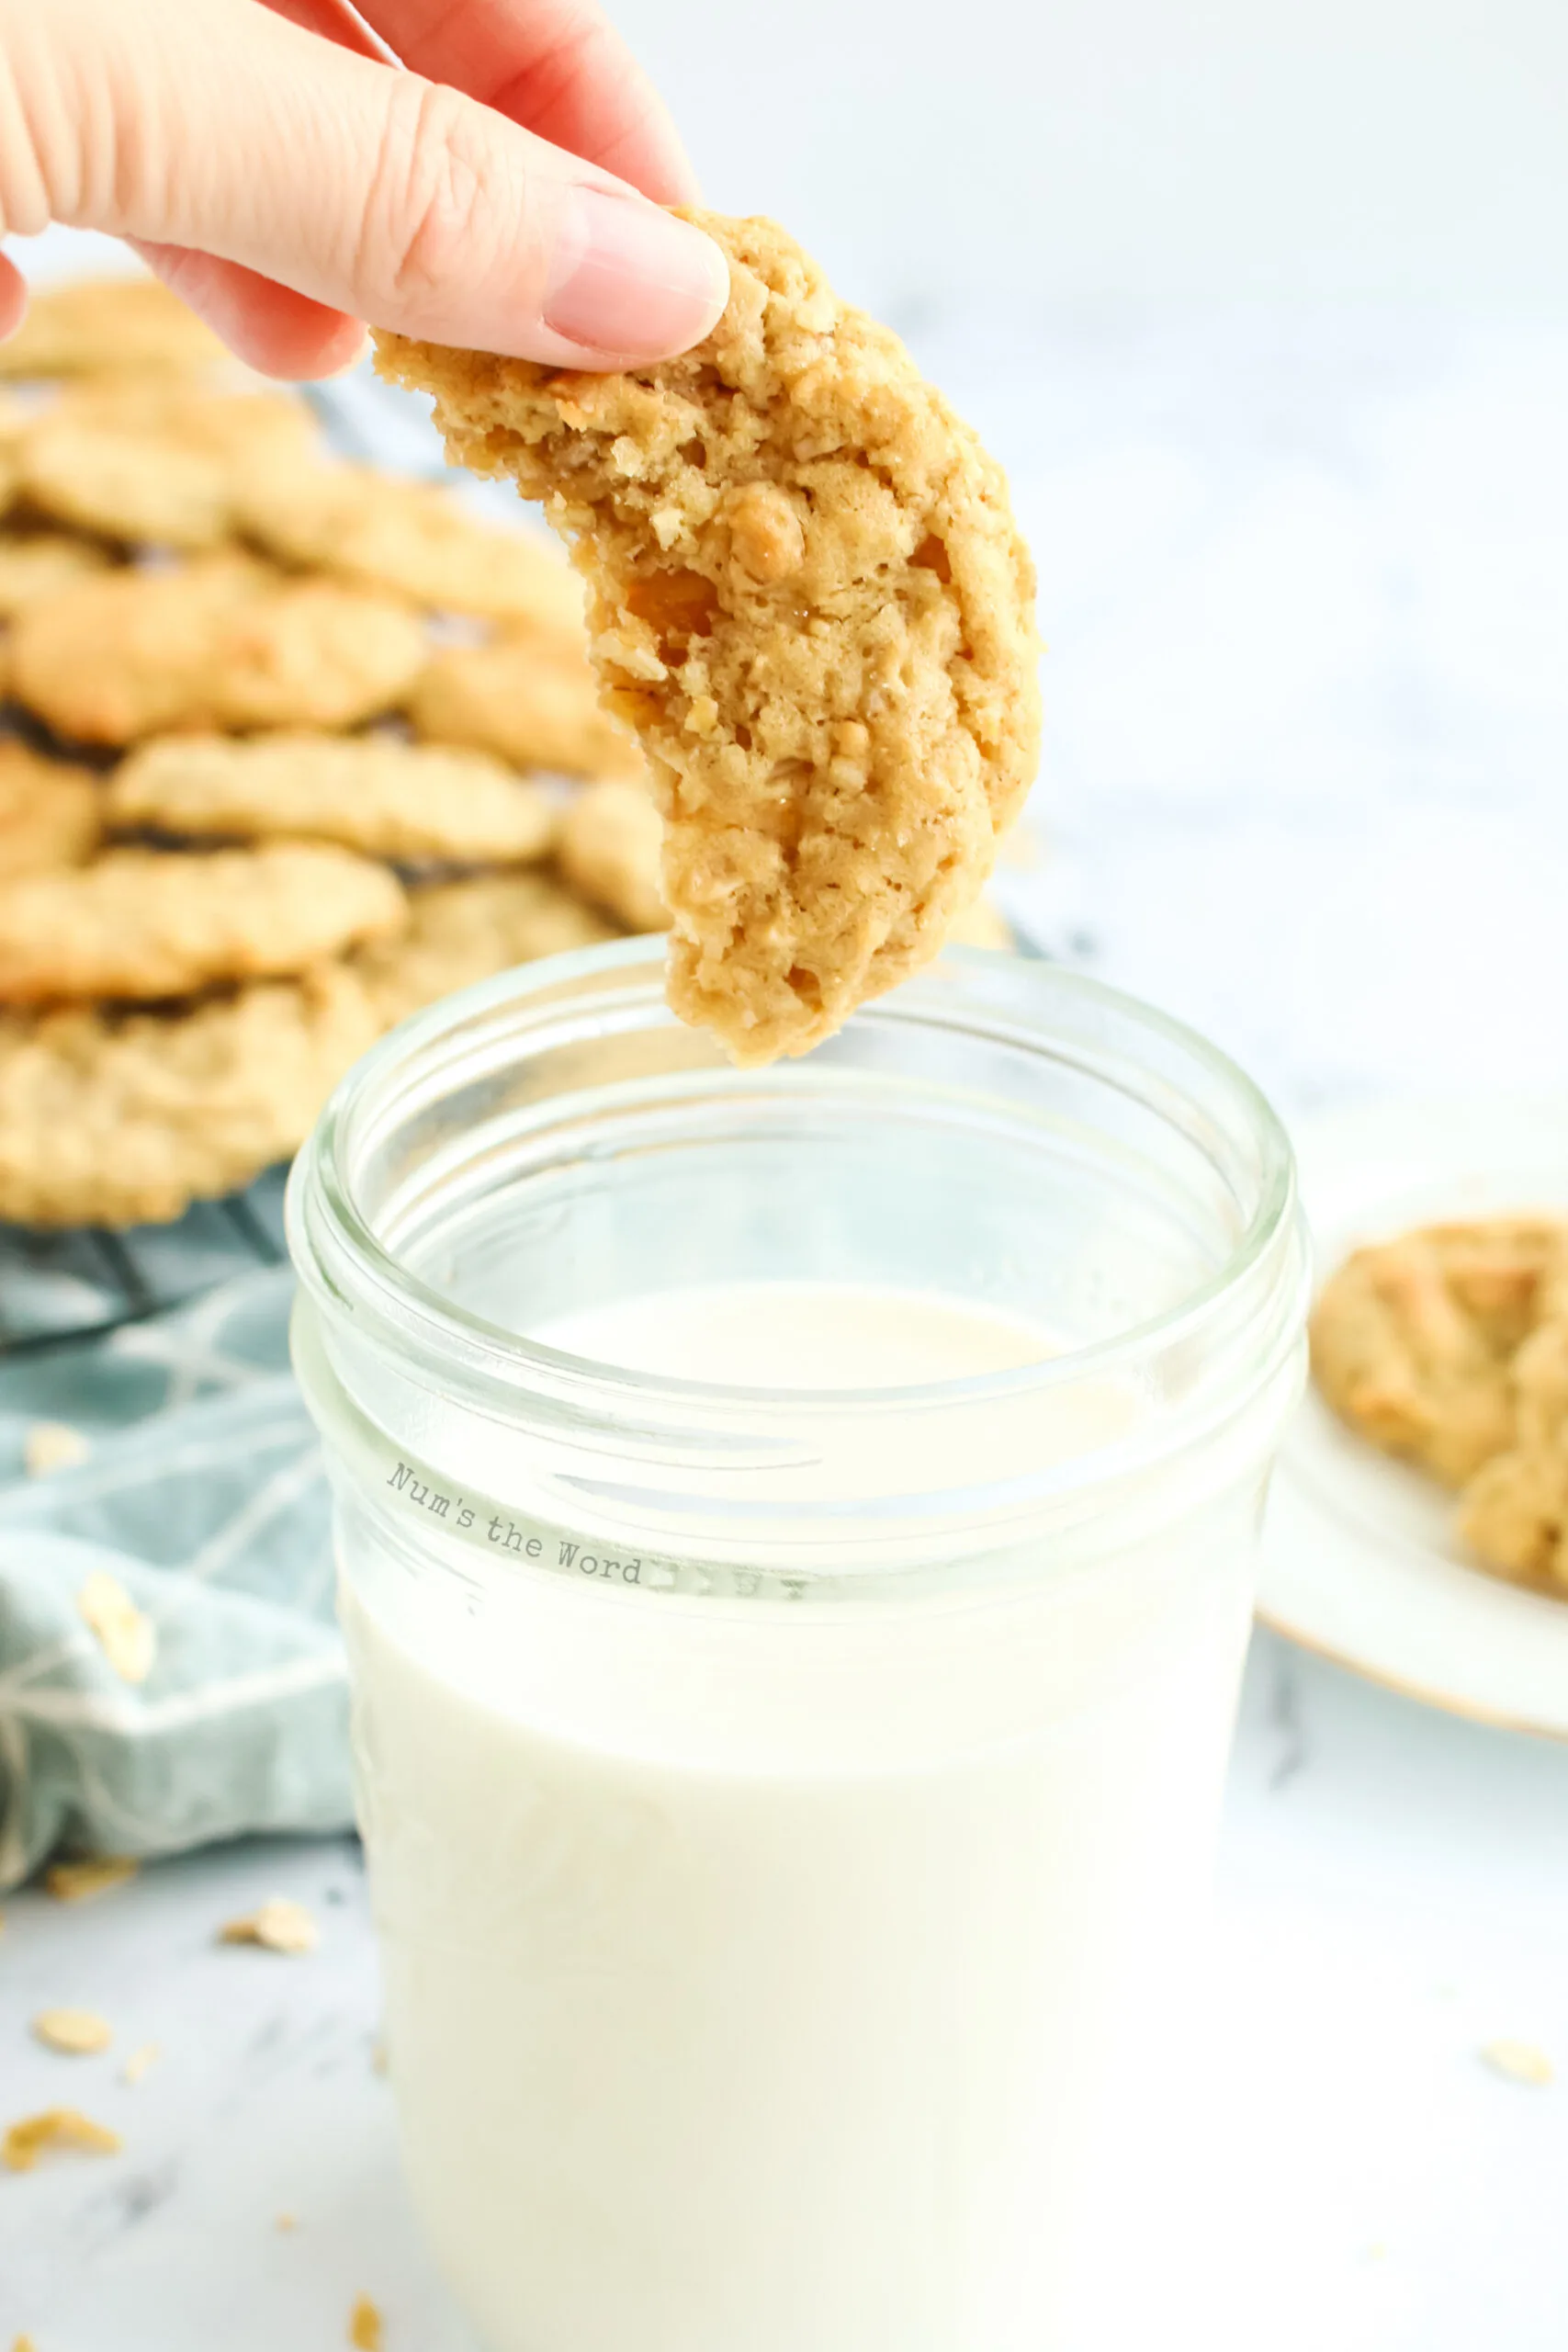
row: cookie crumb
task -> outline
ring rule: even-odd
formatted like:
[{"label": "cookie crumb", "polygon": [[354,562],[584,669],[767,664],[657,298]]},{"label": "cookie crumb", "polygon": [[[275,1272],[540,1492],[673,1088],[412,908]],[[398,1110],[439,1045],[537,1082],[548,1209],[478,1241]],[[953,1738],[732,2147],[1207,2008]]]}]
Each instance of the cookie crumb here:
[{"label": "cookie crumb", "polygon": [[225,1943],[257,1945],[283,1954],[299,1954],[316,1948],[319,1930],[310,1914],[300,1905],[288,1898],[275,1897],[263,1904],[254,1912],[226,1923],[220,1930],[220,1940]]},{"label": "cookie crumb", "polygon": [[1554,2079],[1554,2068],[1545,2053],[1531,2044],[1510,2039],[1501,2039],[1483,2047],[1481,2053],[1485,2064],[1494,2071],[1510,2080],[1529,2086],[1542,2087],[1551,2086]]},{"label": "cookie crumb", "polygon": [[93,1899],[136,1877],[141,1864],[132,1858],[102,1856],[55,1864],[45,1872],[44,1886],[49,1895],[64,1904]]},{"label": "cookie crumb", "polygon": [[378,2075],[384,2075],[389,2072],[389,2056],[388,2045],[384,2038],[378,2038],[373,2043],[371,2052],[371,2064],[373,2072]]},{"label": "cookie crumb", "polygon": [[30,1477],[43,1476],[60,1469],[74,1465],[86,1459],[91,1452],[90,1442],[82,1431],[67,1423],[41,1419],[28,1425],[23,1439],[23,1460],[25,1474]]},{"label": "cookie crumb", "polygon": [[89,1574],[77,1597],[78,1612],[97,1640],[112,1670],[122,1679],[132,1684],[145,1681],[152,1669],[156,1651],[156,1632],[152,1621],[138,1607],[114,1576],[100,1570]]},{"label": "cookie crumb", "polygon": [[133,2086],[141,2082],[157,2061],[161,2053],[159,2044],[149,2041],[138,2047],[127,2059],[121,2073],[121,2079],[127,2086]]},{"label": "cookie crumb", "polygon": [[10,2125],[0,2141],[0,2162],[16,2173],[33,2170],[40,2151],[52,2148],[104,2155],[118,2154],[122,2144],[119,2135],[73,2109],[62,2108],[45,2110]]},{"label": "cookie crumb", "polygon": [[276,2217],[275,2227],[279,2233],[292,2233],[298,2226],[296,2216],[290,2211],[282,2211]]},{"label": "cookie crumb", "polygon": [[90,2010],[73,2007],[56,2007],[40,2012],[33,2020],[32,2030],[36,2038],[49,2049],[63,2054],[94,2054],[107,2048],[112,2041],[112,2028],[102,2016]]},{"label": "cookie crumb", "polygon": [[367,2297],[361,2295],[355,2302],[349,2319],[347,2334],[349,2343],[356,2348],[356,2352],[381,2352],[383,2341],[383,2322],[378,2309]]},{"label": "cookie crumb", "polygon": [[32,2338],[23,2334],[16,2337],[12,2348],[12,2352],[37,2352]]}]

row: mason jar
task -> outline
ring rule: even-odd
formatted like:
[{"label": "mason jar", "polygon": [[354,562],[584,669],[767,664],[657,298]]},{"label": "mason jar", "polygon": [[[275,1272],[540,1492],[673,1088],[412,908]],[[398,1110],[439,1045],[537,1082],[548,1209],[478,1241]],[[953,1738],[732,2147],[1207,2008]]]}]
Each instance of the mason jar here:
[{"label": "mason jar", "polygon": [[439,1004],[388,1037],[338,1089],[292,1179],[296,1363],[331,1465],[361,1812],[384,1974],[389,2062],[410,2188],[431,2246],[488,2352],[1055,2352],[1068,2341],[1086,2249],[1117,2195],[1118,2146],[1153,2128],[1154,2054],[1187,2031],[1269,1461],[1301,1383],[1306,1258],[1286,1136],[1249,1080],[1190,1031],[1092,981],[1038,962],[954,953],[806,1059],[739,1072],[663,1005],[660,942],[630,942],[527,967]]}]

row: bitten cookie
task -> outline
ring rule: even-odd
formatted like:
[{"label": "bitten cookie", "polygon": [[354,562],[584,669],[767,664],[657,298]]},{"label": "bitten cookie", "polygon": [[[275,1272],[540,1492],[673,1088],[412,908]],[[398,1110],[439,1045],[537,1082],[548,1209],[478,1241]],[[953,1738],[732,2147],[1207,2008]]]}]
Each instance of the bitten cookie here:
[{"label": "bitten cookie", "polygon": [[283,835],[332,841],[369,854],[408,861],[517,864],[546,855],[555,836],[555,812],[546,793],[483,753],[411,744],[389,736],[349,738],[288,732],[238,741],[215,735],[163,738],[132,752],[117,771],[107,795],[111,822],[181,836],[224,836],[253,840]]},{"label": "bitten cookie", "polygon": [[294,980],[257,983],[195,1007],[125,1014],[85,1008],[28,1018],[0,1015],[0,1217],[51,1227],[99,1223],[115,1227],[177,1216],[193,1199],[220,1196],[298,1149],[335,1081],[378,1034],[379,1020],[360,981],[346,967],[328,965]]},{"label": "bitten cookie", "polygon": [[186,854],[132,849],[111,851],[87,867],[32,874],[0,887],[0,1001],[17,1005],[96,998],[150,1001],[192,992],[215,983],[299,972],[356,942],[395,934],[407,922],[407,908],[400,884],[387,868],[325,844],[277,843],[256,849]]},{"label": "bitten cookie", "polygon": [[81,865],[97,847],[104,823],[104,794],[96,778],[87,770],[42,757],[15,740],[0,741],[0,888],[24,875]]},{"label": "bitten cookie", "polygon": [[666,831],[662,892],[673,912],[669,990],[682,1017],[715,1031],[742,1063],[806,1051],[833,1032],[859,1002],[894,985],[935,954],[955,916],[976,898],[1035,771],[1039,728],[1032,568],[1010,514],[1003,475],[889,333],[837,300],[814,263],[773,222],[694,215],[730,259],[731,299],[713,335],[684,356],[626,373],[581,375],[381,335],[378,366],[389,379],[432,393],[449,457],[540,498],[590,584],[592,651],[611,709],[633,727],[649,756]]},{"label": "bitten cookie", "polygon": [[16,696],[60,734],[80,741],[120,745],[170,728],[350,727],[391,707],[405,695],[425,662],[426,644],[419,619],[398,601],[333,582],[287,579],[266,565],[225,554],[160,572],[128,569],[89,580],[23,612],[13,629],[11,687]]},{"label": "bitten cookie", "polygon": [[645,768],[632,734],[600,707],[596,680],[581,647],[538,631],[511,632],[483,645],[446,647],[433,655],[408,698],[408,716],[417,733],[427,741],[483,749],[513,764],[591,778],[639,775]]}]

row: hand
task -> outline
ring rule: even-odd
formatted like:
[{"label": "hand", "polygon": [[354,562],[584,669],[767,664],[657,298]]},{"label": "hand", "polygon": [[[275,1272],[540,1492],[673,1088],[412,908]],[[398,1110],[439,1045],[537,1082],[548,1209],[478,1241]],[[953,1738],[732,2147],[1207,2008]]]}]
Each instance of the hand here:
[{"label": "hand", "polygon": [[[0,0],[0,234],[34,234],[53,220],[128,238],[240,356],[265,373],[291,377],[333,373],[358,354],[364,321],[425,339],[583,368],[645,362],[688,347],[713,326],[727,296],[726,263],[710,239],[657,209],[694,194],[691,170],[663,107],[592,0],[363,0],[363,16],[390,50],[332,0]],[[0,255],[0,335],[14,330],[25,310],[25,282]]]}]

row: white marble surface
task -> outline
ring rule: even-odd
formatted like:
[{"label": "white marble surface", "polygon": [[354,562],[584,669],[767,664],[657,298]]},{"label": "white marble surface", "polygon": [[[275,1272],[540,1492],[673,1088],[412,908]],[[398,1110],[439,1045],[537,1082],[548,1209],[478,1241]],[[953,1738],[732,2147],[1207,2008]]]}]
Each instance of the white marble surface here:
[{"label": "white marble surface", "polygon": [[[1197,1021],[1258,1071],[1289,1110],[1388,1088],[1568,1080],[1568,666],[1566,335],[1383,313],[1198,319],[1154,329],[1039,315],[1005,337],[954,311],[910,311],[900,322],[1009,463],[1042,569],[1051,733],[1037,814],[1044,863],[1004,877],[1003,895],[1045,945]],[[1269,2352],[1560,2352],[1568,2336],[1568,1752],[1436,1716],[1260,1636],[1251,1664],[1222,1856],[1213,2052],[1157,2246],[1127,2248],[1150,2293],[1149,2344]],[[67,2098],[125,2132],[124,2154],[0,2180],[0,2344],[27,2330],[41,2352],[298,2352],[341,2344],[352,2298],[368,2291],[388,2312],[388,2352],[460,2352],[467,2340],[420,2254],[399,2188],[388,2086],[370,2065],[378,2008],[359,1862],[346,1844],[225,1852],[158,1870],[88,1910],[17,1898],[0,1948],[0,2106],[7,2115]],[[218,1922],[274,1890],[304,1898],[324,1923],[321,1951],[300,1961],[213,1947]],[[67,2062],[31,2045],[24,2023],[40,2005],[99,2006],[118,2032],[111,2056]],[[1559,2084],[1531,2091],[1488,2072],[1479,2051],[1500,2036],[1534,2042],[1559,2062]],[[118,2058],[148,2038],[165,2054],[138,2087],[117,2081]]]}]

